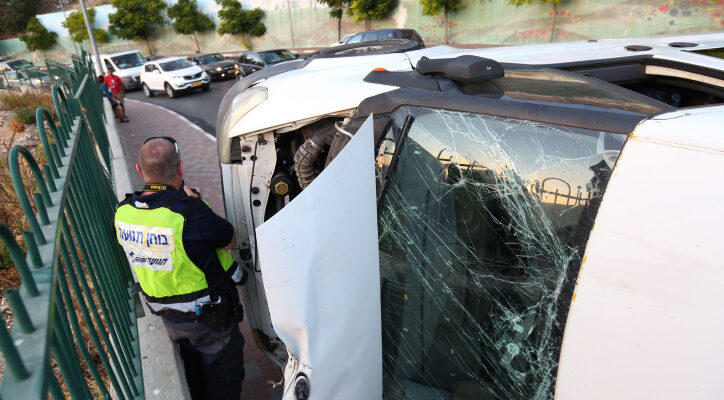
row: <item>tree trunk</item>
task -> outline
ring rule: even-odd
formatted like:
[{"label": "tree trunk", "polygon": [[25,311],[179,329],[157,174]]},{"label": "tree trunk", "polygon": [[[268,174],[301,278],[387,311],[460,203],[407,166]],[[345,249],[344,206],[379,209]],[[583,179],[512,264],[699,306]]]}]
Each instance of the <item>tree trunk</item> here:
[{"label": "tree trunk", "polygon": [[370,19],[366,19],[365,22],[365,30],[370,30],[371,25],[371,21]]},{"label": "tree trunk", "polygon": [[443,7],[444,17],[444,25],[445,23],[444,30],[444,42],[443,44],[447,45],[448,43],[448,11],[446,7]]},{"label": "tree trunk", "polygon": [[200,52],[200,48],[199,43],[197,37],[196,31],[194,31],[193,34],[195,40],[196,46],[196,53],[199,54]]},{"label": "tree trunk", "polygon": [[153,50],[152,48],[150,39],[147,38],[145,41],[146,41],[147,46],[149,53],[150,56],[153,56]]},{"label": "tree trunk", "polygon": [[338,41],[342,40],[341,39],[341,21],[342,17],[338,18]]},{"label": "tree trunk", "polygon": [[557,34],[557,3],[553,3],[553,18],[551,30],[551,34],[550,41],[551,43],[555,41]]}]

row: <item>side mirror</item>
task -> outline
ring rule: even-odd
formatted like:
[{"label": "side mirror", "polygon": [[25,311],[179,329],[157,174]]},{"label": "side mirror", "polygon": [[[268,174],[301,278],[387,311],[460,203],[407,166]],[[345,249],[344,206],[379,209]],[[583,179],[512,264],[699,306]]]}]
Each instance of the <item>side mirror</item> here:
[{"label": "side mirror", "polygon": [[191,65],[199,65],[199,63],[195,61],[190,62],[193,64]]}]

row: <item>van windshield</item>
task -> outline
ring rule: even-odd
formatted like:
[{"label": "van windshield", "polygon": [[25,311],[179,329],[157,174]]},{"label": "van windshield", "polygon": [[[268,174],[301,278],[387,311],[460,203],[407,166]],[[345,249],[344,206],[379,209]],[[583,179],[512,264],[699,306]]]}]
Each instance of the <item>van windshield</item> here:
[{"label": "van windshield", "polygon": [[140,66],[147,62],[146,58],[139,53],[133,53],[127,54],[111,57],[111,59],[118,68],[123,69],[131,68],[135,67]]},{"label": "van windshield", "polygon": [[[574,285],[591,228],[614,165],[626,139],[626,135],[469,113],[404,106],[396,112],[379,149],[377,161],[378,175],[386,184],[378,221],[381,289],[384,397],[389,400],[415,399],[420,400],[520,400],[553,398],[561,341]],[[404,123],[409,115],[413,123]]]}]

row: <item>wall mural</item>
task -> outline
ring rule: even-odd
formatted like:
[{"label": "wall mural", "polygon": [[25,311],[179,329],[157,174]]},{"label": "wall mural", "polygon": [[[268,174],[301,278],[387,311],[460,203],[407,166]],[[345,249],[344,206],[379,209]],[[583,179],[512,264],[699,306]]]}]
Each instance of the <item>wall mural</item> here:
[{"label": "wall mural", "polygon": [[[510,6],[506,0],[467,0],[463,9],[448,15],[449,41],[454,45],[496,44],[528,44],[610,38],[720,31],[724,30],[724,0],[591,0],[583,1],[563,0],[558,4],[537,4],[518,7]],[[291,9],[287,8],[287,0],[242,0],[245,8],[259,7],[264,9],[267,32],[263,37],[251,39],[253,49],[291,48],[293,43],[295,48],[326,47],[338,40],[337,21],[330,18],[326,7],[318,4],[313,0],[289,0]],[[385,20],[371,22],[372,29],[403,27],[416,29],[429,46],[441,44],[445,20],[440,16],[422,16],[422,9],[417,0],[401,0],[398,9]],[[195,49],[192,36],[174,34],[170,21],[167,17],[151,40],[154,53],[164,55],[193,53]],[[62,12],[38,16],[45,27],[59,34],[58,45],[47,52],[48,57],[66,59],[76,51],[61,23],[64,18]],[[245,50],[239,37],[221,36],[212,31],[198,35],[203,52],[237,52]],[[0,54],[24,57],[40,63],[41,54],[28,54],[22,42],[16,39],[0,41]],[[128,42],[115,38],[110,43],[101,47],[100,52],[110,52],[137,48],[147,53],[145,43]],[[341,36],[364,30],[364,22],[355,22],[345,13],[341,26]],[[108,15],[114,11],[111,5],[96,7],[96,26],[107,29]],[[216,14],[220,6],[213,0],[197,0],[201,11],[217,20]],[[86,42],[82,47],[89,49]]]}]

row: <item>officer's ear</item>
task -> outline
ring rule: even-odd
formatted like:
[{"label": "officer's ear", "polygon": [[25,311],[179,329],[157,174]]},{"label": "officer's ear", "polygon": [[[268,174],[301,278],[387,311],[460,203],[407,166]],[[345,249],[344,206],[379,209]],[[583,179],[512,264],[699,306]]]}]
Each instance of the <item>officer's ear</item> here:
[{"label": "officer's ear", "polygon": [[136,169],[139,174],[142,177],[140,178],[145,178],[140,166],[140,163],[136,163]]}]

